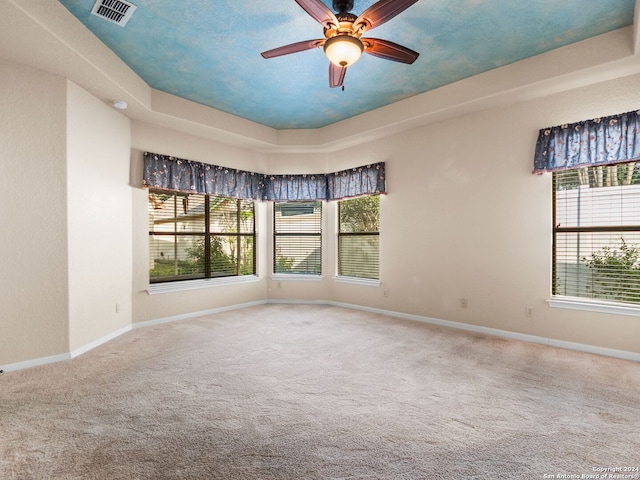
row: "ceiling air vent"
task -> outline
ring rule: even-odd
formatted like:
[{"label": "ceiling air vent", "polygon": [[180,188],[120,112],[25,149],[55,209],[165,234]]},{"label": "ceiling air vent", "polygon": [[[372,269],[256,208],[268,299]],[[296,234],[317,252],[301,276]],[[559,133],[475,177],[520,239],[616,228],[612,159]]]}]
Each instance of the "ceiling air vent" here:
[{"label": "ceiling air vent", "polygon": [[137,7],[134,5],[123,0],[97,0],[91,12],[93,14],[124,27],[131,17]]}]

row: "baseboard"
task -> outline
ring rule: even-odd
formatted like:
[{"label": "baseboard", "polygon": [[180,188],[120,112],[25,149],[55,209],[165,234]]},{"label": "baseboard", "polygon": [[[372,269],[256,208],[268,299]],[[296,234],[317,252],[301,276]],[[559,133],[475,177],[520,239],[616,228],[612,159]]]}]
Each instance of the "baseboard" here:
[{"label": "baseboard", "polygon": [[330,301],[322,300],[302,300],[280,299],[269,299],[264,303],[273,304],[284,304],[307,305],[334,305]]},{"label": "baseboard", "polygon": [[104,336],[81,347],[70,352],[71,358],[74,358],[95,348],[115,338],[132,330],[132,326],[129,325],[116,331]]},{"label": "baseboard", "polygon": [[114,339],[115,338],[132,330],[132,326],[126,326],[116,331],[104,336],[81,347],[67,353],[51,356],[38,358],[3,366],[0,369],[3,372],[9,372],[29,368],[70,360]]},{"label": "baseboard", "polygon": [[156,325],[194,318],[196,317],[213,314],[261,305],[268,303],[266,299],[258,301],[244,303],[221,307],[200,311],[160,318],[143,322],[138,322],[133,324],[131,328],[135,329],[142,328]]},{"label": "baseboard", "polygon": [[85,353],[101,345],[110,341],[119,336],[135,329],[193,318],[206,315],[256,306],[266,304],[266,300],[250,302],[194,312],[136,323],[122,328],[74,350],[68,353],[47,357],[43,357],[7,365],[0,365],[0,372],[4,373],[64,361],[69,360]]},{"label": "baseboard", "polygon": [[227,306],[172,316],[136,323],[116,331],[68,353],[34,359],[7,365],[0,367],[1,371],[8,372],[69,360],[89,351],[131,330],[141,328],[235,310],[267,304],[328,305],[364,311],[414,321],[461,330],[528,342],[632,361],[640,363],[640,353],[631,352],[531,335],[452,321],[347,303],[323,300],[303,300],[268,299]]},{"label": "baseboard", "polygon": [[65,361],[71,359],[70,353],[60,354],[51,356],[43,357],[15,363],[2,366],[0,370],[5,373],[24,369],[31,368],[58,362]]},{"label": "baseboard", "polygon": [[487,327],[480,326],[445,320],[435,318],[380,309],[339,302],[329,301],[325,303],[335,306],[365,311],[410,320],[467,331],[544,345],[599,355],[617,358],[636,362],[640,362],[640,353],[626,351],[554,339]]}]

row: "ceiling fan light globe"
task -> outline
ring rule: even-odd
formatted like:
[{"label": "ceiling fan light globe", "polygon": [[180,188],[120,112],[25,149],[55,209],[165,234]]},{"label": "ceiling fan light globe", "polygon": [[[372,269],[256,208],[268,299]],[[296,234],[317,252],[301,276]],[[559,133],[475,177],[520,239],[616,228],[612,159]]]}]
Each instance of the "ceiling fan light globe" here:
[{"label": "ceiling fan light globe", "polygon": [[362,42],[357,38],[347,35],[338,35],[328,39],[324,45],[324,52],[328,59],[337,66],[344,67],[348,67],[354,64],[360,57],[364,49]]}]

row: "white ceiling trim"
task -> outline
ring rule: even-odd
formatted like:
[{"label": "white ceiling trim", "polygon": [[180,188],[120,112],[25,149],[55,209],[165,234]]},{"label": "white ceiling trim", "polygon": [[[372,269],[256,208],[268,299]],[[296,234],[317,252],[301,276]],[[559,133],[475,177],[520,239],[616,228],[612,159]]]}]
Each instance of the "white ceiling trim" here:
[{"label": "white ceiling trim", "polygon": [[16,63],[24,64],[65,77],[109,104],[115,99],[126,100],[130,106],[125,113],[130,118],[261,152],[331,152],[436,121],[511,102],[543,96],[640,72],[640,41],[638,32],[640,0],[636,0],[634,25],[508,65],[318,129],[306,130],[278,130],[152,89],[59,3],[36,0],[5,0],[0,3],[0,58]]}]

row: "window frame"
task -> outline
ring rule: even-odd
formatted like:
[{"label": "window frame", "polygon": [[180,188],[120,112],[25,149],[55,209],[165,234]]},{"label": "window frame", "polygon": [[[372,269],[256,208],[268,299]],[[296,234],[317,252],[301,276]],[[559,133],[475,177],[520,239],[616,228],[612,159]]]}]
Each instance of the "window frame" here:
[{"label": "window frame", "polygon": [[[640,235],[640,222],[633,225],[624,224],[625,220],[621,220],[620,224],[598,225],[593,220],[591,225],[583,225],[581,220],[575,225],[560,225],[558,218],[558,192],[563,191],[558,189],[559,180],[557,175],[566,175],[567,170],[552,172],[552,220],[551,297],[548,301],[549,305],[553,307],[604,313],[610,313],[624,315],[640,316],[640,303],[613,300],[601,294],[583,295],[569,295],[558,293],[560,280],[558,268],[559,245],[563,244],[558,239],[559,235],[572,234],[592,234],[605,233],[615,234],[629,232],[633,232]],[[638,174],[636,161],[619,163],[614,166],[627,165],[633,165],[636,170],[633,176]],[[593,188],[612,187],[616,188],[625,186],[624,182],[610,185],[599,185]],[[591,169],[609,167],[606,165],[581,168],[587,168],[587,181],[591,176]],[[616,250],[617,245],[610,241],[605,244],[608,248]],[[582,198],[576,203],[579,212],[582,205]],[[602,276],[595,276],[596,282],[602,282]],[[640,183],[631,181],[630,185],[637,185]],[[579,265],[576,270],[580,276]],[[602,246],[596,252],[602,251]],[[580,251],[577,251],[576,255],[580,255]],[[573,172],[580,169],[574,168]],[[615,198],[612,193],[611,198]]]},{"label": "window frame", "polygon": [[[272,277],[300,279],[311,279],[322,278],[323,272],[324,247],[323,242],[323,226],[324,212],[323,202],[318,200],[311,200],[307,201],[273,201],[272,224],[272,243],[273,247],[272,258]],[[317,238],[319,246],[319,260],[318,264],[319,270],[316,272],[298,272],[292,271],[278,272],[278,238],[288,238]],[[315,208],[319,208],[319,216],[317,226],[317,231],[280,231],[278,228],[278,218],[277,213],[279,209],[286,205],[292,205],[301,206],[305,204],[313,204],[314,211],[310,215],[316,215]]]},{"label": "window frame", "polygon": [[[341,282],[376,286],[380,284],[380,204],[380,195],[366,195],[364,196],[344,199],[338,201],[337,209],[336,244],[336,280]],[[360,276],[343,274],[341,248],[343,244],[342,239],[352,237],[362,237],[364,236],[374,236],[378,238],[377,259],[378,264],[377,273],[377,277],[373,277],[364,275]],[[378,199],[378,208],[377,219],[378,227],[377,231],[364,231],[349,232],[343,231],[341,216],[341,209],[344,203],[367,197],[373,197]]]},{"label": "window frame", "polygon": [[[174,230],[170,232],[155,231],[151,230],[151,224],[148,224],[148,246],[153,237],[171,237],[175,239],[179,237],[202,237],[204,244],[204,269],[203,276],[178,278],[174,277],[154,281],[151,276],[151,264],[147,269],[149,293],[198,288],[214,284],[233,283],[238,283],[238,279],[246,279],[257,278],[256,223],[256,208],[255,201],[236,198],[225,197],[208,194],[180,192],[160,189],[149,189],[147,197],[147,208],[149,208],[149,198],[152,194],[159,195],[169,195],[177,200],[179,196],[192,197],[202,197],[204,201],[203,225],[204,231],[176,232],[177,220],[174,224]],[[217,237],[235,237],[235,251],[233,260],[235,264],[235,274],[226,274],[214,270],[210,256],[212,239]],[[211,224],[211,199],[235,202],[236,226],[236,231],[212,231]],[[243,251],[240,247],[243,238],[249,239],[253,245],[251,263],[251,273],[245,274],[239,274],[242,267],[240,259]],[[242,213],[248,209],[242,207],[244,202],[251,206],[251,229],[244,232],[240,225]]]}]

